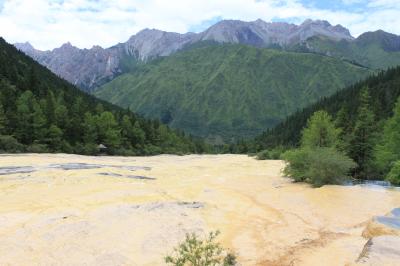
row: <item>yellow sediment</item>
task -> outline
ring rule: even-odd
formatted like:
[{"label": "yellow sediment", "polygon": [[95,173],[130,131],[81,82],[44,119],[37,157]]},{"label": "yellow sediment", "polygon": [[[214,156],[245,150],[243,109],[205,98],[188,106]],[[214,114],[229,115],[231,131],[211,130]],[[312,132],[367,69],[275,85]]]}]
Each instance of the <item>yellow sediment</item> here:
[{"label": "yellow sediment", "polygon": [[[219,238],[223,245],[236,253],[242,265],[348,265],[355,262],[367,240],[360,235],[368,222],[374,215],[384,215],[394,208],[400,206],[400,191],[362,187],[326,186],[319,188],[312,188],[305,184],[295,184],[280,175],[283,161],[258,161],[244,155],[209,155],[137,157],[89,157],[73,155],[31,155],[0,156],[0,167],[15,166],[33,166],[39,169],[33,173],[0,175],[0,265],[162,265],[164,256],[189,232],[204,234],[211,230],[221,230]],[[64,170],[47,168],[48,164],[79,163],[151,167],[151,170],[130,171],[126,169],[107,167],[98,169]],[[152,176],[157,180],[141,180],[122,177],[127,175]],[[99,175],[99,173],[111,173],[123,175],[119,177]],[[192,206],[194,201],[205,205]]]}]

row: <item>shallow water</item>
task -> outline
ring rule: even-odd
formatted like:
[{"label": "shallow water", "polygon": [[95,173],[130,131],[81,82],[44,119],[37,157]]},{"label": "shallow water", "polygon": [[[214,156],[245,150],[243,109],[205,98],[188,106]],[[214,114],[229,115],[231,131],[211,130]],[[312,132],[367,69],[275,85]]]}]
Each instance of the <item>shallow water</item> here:
[{"label": "shallow water", "polygon": [[[164,256],[189,232],[205,233],[217,229],[221,231],[220,240],[224,246],[234,251],[242,265],[342,265],[354,263],[367,240],[360,236],[367,222],[375,215],[384,215],[400,205],[400,191],[370,184],[350,186],[325,186],[321,188],[312,188],[306,184],[292,183],[289,179],[281,177],[280,171],[283,166],[282,161],[259,161],[243,155],[229,155],[130,157],[90,157],[74,155],[29,154],[0,156],[0,167],[10,167],[26,166],[36,170],[29,173],[5,173],[0,178],[0,265],[162,265]],[[102,165],[90,168],[48,167],[52,165],[84,165]],[[153,179],[123,178],[129,176],[146,177]]]},{"label": "shallow water", "polygon": [[368,187],[380,187],[396,189],[400,187],[392,185],[389,181],[379,180],[348,180],[344,182],[343,185],[348,186],[353,186],[358,185]]}]

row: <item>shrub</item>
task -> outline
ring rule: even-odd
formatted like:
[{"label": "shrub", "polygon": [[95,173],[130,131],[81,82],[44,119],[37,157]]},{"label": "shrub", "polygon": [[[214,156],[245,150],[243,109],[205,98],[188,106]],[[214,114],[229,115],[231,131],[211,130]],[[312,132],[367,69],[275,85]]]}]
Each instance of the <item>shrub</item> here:
[{"label": "shrub", "polygon": [[256,154],[256,159],[261,160],[277,160],[281,159],[281,156],[284,150],[283,147],[276,147],[276,148],[269,150],[264,150]]},{"label": "shrub", "polygon": [[162,152],[161,148],[153,145],[146,145],[143,151],[144,153],[144,155],[158,155],[162,153]]},{"label": "shrub", "polygon": [[4,135],[0,135],[0,152],[5,152],[14,153],[23,152],[24,150],[24,145],[18,142],[19,141],[12,136]]},{"label": "shrub", "polygon": [[194,233],[186,235],[185,241],[178,246],[178,247],[174,249],[174,254],[170,256],[165,257],[165,262],[172,265],[177,266],[183,266],[187,265],[194,266],[215,266],[220,265],[227,266],[236,265],[236,257],[234,254],[224,251],[220,244],[215,242],[216,237],[219,235],[219,231],[211,232],[205,240],[201,240]]},{"label": "shrub", "polygon": [[306,181],[308,171],[310,156],[310,151],[305,149],[299,149],[295,150],[290,150],[284,153],[282,156],[287,163],[283,171],[284,175],[287,176],[291,177],[296,182],[301,182]]},{"label": "shrub", "polygon": [[314,186],[319,187],[328,184],[339,184],[346,178],[350,170],[357,165],[347,156],[333,148],[326,148],[304,149],[289,151],[284,154],[284,158],[288,162],[284,170],[284,174],[293,178],[297,182],[304,181],[310,183]]},{"label": "shrub", "polygon": [[124,148],[120,148],[116,150],[115,149],[115,153],[116,155],[125,156],[135,156],[137,155],[133,150]]},{"label": "shrub", "polygon": [[83,154],[88,155],[96,155],[100,152],[99,151],[98,145],[91,143],[87,143],[86,145],[85,143],[83,150]]},{"label": "shrub", "polygon": [[385,180],[389,181],[391,184],[396,185],[400,185],[400,161],[396,161],[392,167],[389,173],[386,175]]},{"label": "shrub", "polygon": [[34,153],[44,153],[49,152],[47,145],[43,144],[42,144],[35,143],[27,147],[27,152]]}]

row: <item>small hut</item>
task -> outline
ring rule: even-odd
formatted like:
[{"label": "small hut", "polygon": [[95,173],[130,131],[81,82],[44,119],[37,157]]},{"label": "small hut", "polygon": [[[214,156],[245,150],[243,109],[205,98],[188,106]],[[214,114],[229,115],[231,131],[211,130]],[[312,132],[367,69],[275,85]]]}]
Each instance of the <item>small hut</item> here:
[{"label": "small hut", "polygon": [[103,144],[99,144],[98,147],[99,152],[102,153],[106,153],[107,151],[107,147]]}]

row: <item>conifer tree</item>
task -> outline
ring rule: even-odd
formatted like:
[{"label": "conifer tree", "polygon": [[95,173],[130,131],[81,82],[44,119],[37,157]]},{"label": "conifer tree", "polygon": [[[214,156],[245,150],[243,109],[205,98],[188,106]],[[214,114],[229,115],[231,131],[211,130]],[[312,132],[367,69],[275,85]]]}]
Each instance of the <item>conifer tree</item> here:
[{"label": "conifer tree", "polygon": [[55,125],[51,125],[48,131],[48,139],[47,141],[51,150],[56,151],[60,151],[62,147],[62,138],[63,134],[62,130]]},{"label": "conifer tree", "polygon": [[55,123],[55,110],[56,102],[54,94],[52,91],[48,91],[46,98],[46,108],[45,112],[47,119],[48,124],[49,126]]},{"label": "conifer tree", "polygon": [[104,144],[108,147],[112,149],[118,148],[120,144],[121,139],[120,130],[114,116],[111,112],[106,111],[102,113],[99,117],[97,126],[98,126],[100,141],[104,142]]},{"label": "conifer tree", "polygon": [[145,145],[146,135],[144,131],[141,127],[139,123],[139,121],[136,121],[133,126],[132,132],[133,140],[132,139],[134,147],[141,147]]},{"label": "conifer tree", "polygon": [[354,129],[351,136],[349,150],[349,154],[352,159],[359,165],[355,170],[355,176],[359,178],[368,178],[370,174],[371,170],[371,165],[373,156],[374,140],[374,134],[376,129],[375,122],[375,115],[371,109],[370,98],[368,88],[364,88],[360,94],[360,105],[357,112],[357,118]]},{"label": "conifer tree", "polygon": [[33,139],[38,141],[41,142],[46,138],[46,118],[39,104],[35,101],[34,100],[33,106],[33,110],[32,119]]},{"label": "conifer tree", "polygon": [[31,144],[32,142],[33,129],[32,126],[32,109],[33,95],[31,91],[28,90],[21,94],[21,95],[18,99],[16,104],[18,121],[17,119],[17,129],[15,133],[17,137],[22,143],[27,144]]},{"label": "conifer tree", "polygon": [[324,148],[331,147],[336,148],[339,144],[339,138],[340,130],[336,128],[332,120],[332,118],[327,112],[323,111],[319,111],[314,113],[307,123],[307,127],[303,130],[301,143],[302,147],[307,148]]},{"label": "conifer tree", "polygon": [[393,116],[386,121],[384,128],[383,135],[380,139],[379,143],[376,147],[375,152],[377,164],[381,171],[385,174],[387,173],[395,162],[396,161],[400,160],[400,97],[399,97],[395,106]]},{"label": "conifer tree", "polygon": [[97,126],[96,117],[91,114],[92,113],[87,112],[84,116],[84,121],[82,125],[82,126],[84,130],[83,138],[84,144],[97,144],[98,134]]},{"label": "conifer tree", "polygon": [[133,125],[130,119],[127,115],[125,115],[122,117],[121,126],[121,134],[123,139],[123,143],[125,147],[131,147],[134,138]]},{"label": "conifer tree", "polygon": [[0,101],[0,135],[1,135],[5,134],[6,130],[6,122],[7,120],[4,110],[2,103]]}]

